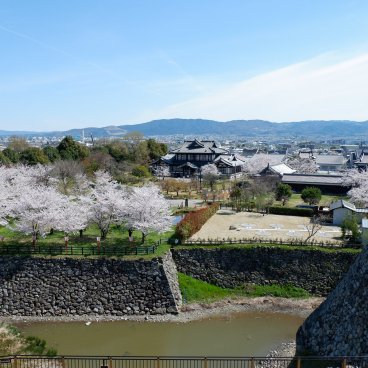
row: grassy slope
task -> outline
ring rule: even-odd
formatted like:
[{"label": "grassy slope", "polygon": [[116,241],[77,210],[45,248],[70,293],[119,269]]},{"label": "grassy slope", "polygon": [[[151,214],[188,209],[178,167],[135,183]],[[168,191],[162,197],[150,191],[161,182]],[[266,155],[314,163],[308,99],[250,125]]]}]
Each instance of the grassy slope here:
[{"label": "grassy slope", "polygon": [[25,337],[15,328],[11,326],[4,324],[0,324],[0,356],[4,356],[20,354],[28,354],[41,355],[54,356],[58,353],[55,349],[47,347],[45,340],[43,340],[33,336]]},{"label": "grassy slope", "polygon": [[198,280],[182,273],[178,273],[179,283],[184,301],[188,303],[193,302],[209,302],[229,297],[246,296],[250,297],[265,296],[267,295],[272,296],[290,298],[305,298],[311,296],[308,292],[302,289],[288,285],[281,286],[279,285],[267,285],[263,286],[259,285],[247,285],[243,288],[233,289],[228,289],[219,287],[200,280]]},{"label": "grassy slope", "polygon": [[199,249],[197,248],[206,249],[248,249],[252,249],[258,247],[272,247],[281,249],[289,251],[300,250],[312,250],[326,252],[330,252],[353,253],[360,253],[362,249],[356,248],[340,248],[313,246],[305,245],[301,246],[272,244],[226,244],[222,245],[202,245],[186,246],[186,245],[175,247],[175,249]]}]

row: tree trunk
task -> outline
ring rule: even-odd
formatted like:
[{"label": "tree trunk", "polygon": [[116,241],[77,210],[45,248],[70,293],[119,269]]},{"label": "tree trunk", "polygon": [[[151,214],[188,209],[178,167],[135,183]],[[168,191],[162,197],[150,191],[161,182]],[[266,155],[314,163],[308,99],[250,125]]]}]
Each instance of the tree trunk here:
[{"label": "tree trunk", "polygon": [[142,232],[142,236],[141,240],[142,244],[144,244],[146,236],[146,234]]},{"label": "tree trunk", "polygon": [[79,231],[79,237],[82,238],[83,236],[83,231],[85,230],[82,229],[80,230]]},{"label": "tree trunk", "polygon": [[132,237],[133,233],[133,229],[131,228],[128,229],[128,234],[129,238]]},{"label": "tree trunk", "polygon": [[105,240],[108,232],[108,230],[102,230],[101,228],[101,240]]}]

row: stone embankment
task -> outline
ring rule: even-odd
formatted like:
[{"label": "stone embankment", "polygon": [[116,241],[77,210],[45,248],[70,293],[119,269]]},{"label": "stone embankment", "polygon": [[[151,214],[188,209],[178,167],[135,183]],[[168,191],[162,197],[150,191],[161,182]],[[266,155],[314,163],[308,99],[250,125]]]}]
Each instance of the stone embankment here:
[{"label": "stone embankment", "polygon": [[116,316],[177,313],[181,300],[176,275],[175,265],[169,257],[147,261],[102,260],[49,259],[18,257],[0,257],[0,316],[52,316],[75,315],[109,315]]},{"label": "stone embankment", "polygon": [[308,317],[297,333],[297,353],[301,354],[305,353],[317,355],[336,356],[367,356],[368,350],[368,247],[366,247],[358,256],[346,275],[337,286],[328,296],[326,300]]},{"label": "stone embankment", "polygon": [[181,249],[176,249],[172,251],[178,271],[199,279],[221,287],[232,288],[243,286],[248,283],[260,285],[273,284],[290,284],[304,289],[318,296],[325,296],[335,287],[354,261],[356,254],[341,252],[328,252],[317,250],[302,250],[294,249],[290,250],[282,248],[261,246],[252,248],[238,248],[226,249],[222,248],[208,249],[201,248]]}]

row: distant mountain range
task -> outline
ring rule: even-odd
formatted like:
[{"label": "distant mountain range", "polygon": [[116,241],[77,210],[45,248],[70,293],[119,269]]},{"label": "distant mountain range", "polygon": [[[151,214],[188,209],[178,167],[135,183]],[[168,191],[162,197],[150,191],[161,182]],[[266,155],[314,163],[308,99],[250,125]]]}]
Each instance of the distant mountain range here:
[{"label": "distant mountain range", "polygon": [[48,137],[70,135],[74,137],[80,137],[83,130],[85,137],[103,137],[122,136],[129,132],[138,131],[147,136],[172,135],[211,135],[252,137],[315,138],[353,138],[368,139],[368,121],[363,122],[334,120],[328,121],[308,121],[281,123],[277,123],[261,120],[236,120],[225,122],[221,122],[212,120],[194,119],[162,119],[140,124],[125,125],[117,126],[109,126],[101,128],[88,127],[83,129],[75,129],[64,131],[40,132],[28,131],[8,131],[0,130],[0,136],[18,135],[27,136],[43,136]]}]

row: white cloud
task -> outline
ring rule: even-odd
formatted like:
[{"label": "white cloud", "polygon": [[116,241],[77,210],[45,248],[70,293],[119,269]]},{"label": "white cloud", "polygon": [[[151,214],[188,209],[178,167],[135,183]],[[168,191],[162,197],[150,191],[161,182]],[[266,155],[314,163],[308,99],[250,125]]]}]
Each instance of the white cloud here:
[{"label": "white cloud", "polygon": [[169,118],[201,118],[219,120],[223,121],[237,119],[263,119],[273,121],[281,121],[316,120],[322,119],[329,120],[335,119],[368,120],[368,54],[342,59],[335,54],[330,53],[301,63],[295,64],[236,83],[219,89],[210,94],[170,106],[145,117],[150,119]]}]

